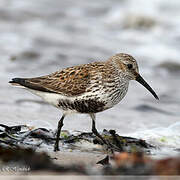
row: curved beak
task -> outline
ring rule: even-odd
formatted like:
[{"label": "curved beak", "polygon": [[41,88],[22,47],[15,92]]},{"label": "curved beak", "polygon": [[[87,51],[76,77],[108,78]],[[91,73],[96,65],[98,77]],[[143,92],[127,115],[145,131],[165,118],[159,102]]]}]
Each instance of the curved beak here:
[{"label": "curved beak", "polygon": [[154,91],[148,84],[140,75],[140,74],[137,73],[135,80],[139,82],[141,84],[148,90],[149,90],[154,97],[158,100],[159,100],[158,96],[157,95]]}]

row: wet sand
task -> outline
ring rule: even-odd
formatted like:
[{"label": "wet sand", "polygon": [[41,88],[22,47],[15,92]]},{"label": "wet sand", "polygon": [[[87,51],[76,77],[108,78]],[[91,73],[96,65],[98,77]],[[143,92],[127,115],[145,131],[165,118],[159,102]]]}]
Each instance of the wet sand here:
[{"label": "wet sand", "polygon": [[94,167],[95,168],[101,168],[102,166],[103,165],[95,164],[99,161],[106,157],[106,154],[100,154],[93,152],[92,153],[88,152],[53,152],[49,153],[50,157],[58,159],[54,159],[54,162],[60,165],[71,165],[75,164],[84,165],[90,165]]}]

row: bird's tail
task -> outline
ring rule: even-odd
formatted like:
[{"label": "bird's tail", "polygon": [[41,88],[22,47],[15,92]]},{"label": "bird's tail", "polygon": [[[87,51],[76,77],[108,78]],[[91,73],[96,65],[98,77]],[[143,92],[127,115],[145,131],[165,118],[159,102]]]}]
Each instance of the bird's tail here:
[{"label": "bird's tail", "polygon": [[54,93],[54,91],[52,91],[42,85],[44,83],[42,83],[44,79],[45,78],[40,77],[38,78],[14,78],[10,81],[9,82],[10,84],[20,87],[31,89],[39,91],[46,92]]}]

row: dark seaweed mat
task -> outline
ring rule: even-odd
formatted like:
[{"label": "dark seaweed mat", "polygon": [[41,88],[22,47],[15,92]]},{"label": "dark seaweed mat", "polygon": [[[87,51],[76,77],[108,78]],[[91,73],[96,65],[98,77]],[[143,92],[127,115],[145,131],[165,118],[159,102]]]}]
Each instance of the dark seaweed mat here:
[{"label": "dark seaweed mat", "polygon": [[[44,144],[48,145],[53,147],[54,141],[55,143],[56,132],[43,128],[32,129],[29,127],[25,125],[13,126],[9,126],[2,124],[0,124],[0,144],[5,146],[16,147],[24,147],[39,148]],[[120,136],[113,130],[108,131],[104,130],[101,134],[111,145],[113,150],[115,151],[124,152],[122,151],[131,152],[143,152],[150,153],[150,150],[155,147],[147,143],[143,140],[130,137]],[[94,133],[83,132],[79,132],[78,135],[69,134],[69,132],[65,131],[61,134],[61,140],[65,146],[62,148],[67,148],[80,149],[79,144],[77,146],[76,143],[82,141],[87,141],[91,143],[96,144],[102,145],[102,148],[98,149],[98,151],[106,151],[108,152],[107,148],[100,139],[93,134]]]},{"label": "dark seaweed mat", "polygon": [[[154,147],[147,143],[143,140],[130,137],[119,136],[113,129],[109,131],[105,130],[102,132],[102,136],[111,143],[115,147],[119,148],[119,151],[135,151],[128,154],[134,154],[136,161],[129,161],[129,166],[126,160],[120,167],[113,167],[109,160],[113,160],[114,154],[106,156],[106,157],[97,163],[102,165],[102,169],[96,169],[95,171],[93,165],[84,166],[83,164],[61,165],[55,163],[52,158],[50,158],[48,154],[44,152],[36,152],[36,147],[40,148],[42,143],[53,146],[55,139],[55,135],[56,133],[51,130],[48,130],[44,128],[39,128],[31,130],[30,128],[24,125],[16,126],[7,126],[0,123],[0,170],[4,166],[8,166],[29,167],[29,171],[22,173],[26,173],[34,171],[40,171],[46,173],[51,172],[55,172],[59,174],[68,174],[91,175],[154,175],[162,172],[154,171],[153,167],[155,162],[151,160],[148,162],[144,161],[145,153],[149,152]],[[76,142],[83,140],[96,144],[102,144],[101,140],[96,137],[91,133],[79,132],[79,135],[69,135],[69,133],[65,134],[61,140],[65,144],[76,145]],[[33,143],[34,139],[37,140],[37,143]],[[161,163],[163,165],[163,167],[165,163]],[[174,173],[177,174],[178,171]],[[172,162],[169,163],[172,165]],[[31,141],[33,142],[31,145]],[[177,159],[173,160],[173,162]],[[177,163],[177,167],[179,167]]]}]

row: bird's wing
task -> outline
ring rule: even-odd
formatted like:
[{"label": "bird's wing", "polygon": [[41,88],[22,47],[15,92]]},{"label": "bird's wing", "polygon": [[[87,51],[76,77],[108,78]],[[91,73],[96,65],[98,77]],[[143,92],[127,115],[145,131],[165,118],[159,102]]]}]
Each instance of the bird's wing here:
[{"label": "bird's wing", "polygon": [[63,94],[63,95],[74,96],[80,95],[84,93],[90,82],[90,78],[89,67],[88,65],[84,66],[78,66],[67,68],[49,75],[33,78],[15,78],[10,81],[10,83],[14,84],[18,84],[27,88],[45,92]]}]

